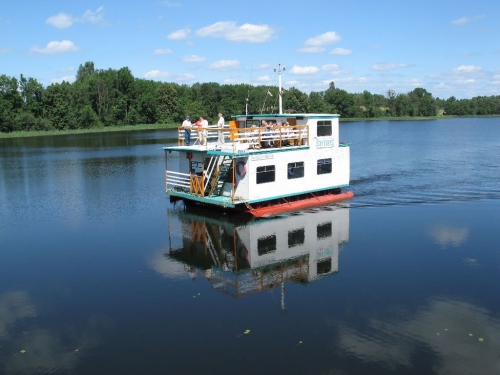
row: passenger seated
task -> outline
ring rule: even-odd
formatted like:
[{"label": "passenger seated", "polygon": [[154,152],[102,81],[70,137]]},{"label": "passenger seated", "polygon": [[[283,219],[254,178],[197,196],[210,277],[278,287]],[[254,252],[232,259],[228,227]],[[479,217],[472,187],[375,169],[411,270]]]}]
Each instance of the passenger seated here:
[{"label": "passenger seated", "polygon": [[252,125],[252,130],[250,133],[250,147],[254,148],[258,148],[258,138],[259,134],[256,124]]},{"label": "passenger seated", "polygon": [[268,148],[272,147],[272,141],[271,139],[273,135],[273,133],[271,129],[271,127],[267,126],[263,132],[261,134],[261,144],[263,148]]}]

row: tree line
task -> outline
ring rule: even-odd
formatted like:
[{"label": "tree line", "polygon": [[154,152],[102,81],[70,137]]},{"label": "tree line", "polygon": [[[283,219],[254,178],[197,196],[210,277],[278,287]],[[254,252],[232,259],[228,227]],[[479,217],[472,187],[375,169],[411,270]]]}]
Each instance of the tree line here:
[{"label": "tree line", "polygon": [[[0,132],[16,131],[80,129],[126,125],[166,123],[180,123],[187,114],[194,118],[203,115],[213,122],[220,111],[226,116],[244,113],[278,113],[278,88],[274,86],[256,86],[241,84],[196,83],[192,85],[185,85],[135,78],[129,68],[100,70],[95,68],[93,62],[87,62],[79,66],[75,82],[54,83],[46,87],[33,78],[0,76]],[[366,90],[362,93],[351,93],[337,88],[332,81],[326,90],[307,94],[294,87],[282,91],[283,109],[300,113],[338,113],[343,118],[412,117],[435,116],[439,114],[466,116],[475,115],[500,115],[500,96],[481,96],[470,99],[457,99],[453,97],[446,99],[435,98],[425,88],[417,88],[407,93],[400,93],[390,90],[384,95],[370,93]]]}]

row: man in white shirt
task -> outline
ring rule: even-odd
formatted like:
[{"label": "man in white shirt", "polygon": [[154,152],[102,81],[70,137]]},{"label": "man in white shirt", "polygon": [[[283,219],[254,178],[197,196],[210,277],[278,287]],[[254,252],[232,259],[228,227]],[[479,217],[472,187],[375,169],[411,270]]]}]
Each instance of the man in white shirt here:
[{"label": "man in white shirt", "polygon": [[185,120],[183,121],[182,126],[184,128],[185,134],[185,145],[188,146],[190,145],[191,126],[192,125],[190,121],[190,116],[186,116]]},{"label": "man in white shirt", "polygon": [[[222,115],[222,113],[218,113],[218,117],[219,117],[217,125],[219,129],[223,129],[224,127],[224,123],[225,121]],[[224,136],[224,134],[222,130],[219,130],[218,133],[218,143],[222,144],[225,143]]]}]

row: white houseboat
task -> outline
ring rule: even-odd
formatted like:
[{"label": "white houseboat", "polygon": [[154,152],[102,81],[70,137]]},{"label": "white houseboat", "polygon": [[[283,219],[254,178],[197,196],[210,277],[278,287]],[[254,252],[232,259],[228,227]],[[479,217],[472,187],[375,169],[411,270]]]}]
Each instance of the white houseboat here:
[{"label": "white houseboat", "polygon": [[[247,211],[256,216],[267,216],[278,212],[303,208],[309,206],[328,203],[352,197],[352,192],[341,191],[350,185],[350,145],[339,141],[339,115],[331,114],[259,114],[234,116],[228,128],[191,129],[191,146],[184,145],[184,128],[178,128],[178,145],[164,147],[166,163],[166,192],[172,197],[231,210]],[[205,132],[206,143],[199,144],[200,132]],[[219,131],[224,134],[225,143],[219,143]]]},{"label": "white houseboat", "polygon": [[249,294],[282,286],[287,282],[295,282],[308,283],[337,273],[339,269],[339,248],[349,240],[349,207],[330,206],[303,210],[264,220],[250,220],[232,215],[217,215],[213,213],[187,209],[183,211],[168,211],[170,250],[164,255],[168,258],[184,264],[184,269],[193,277],[207,278],[214,290],[236,297],[243,297]]},{"label": "white houseboat", "polygon": [[[166,191],[171,197],[227,210],[246,211],[258,217],[263,217],[286,211],[332,202],[353,197],[353,192],[341,190],[349,186],[350,176],[350,145],[339,140],[339,114],[282,114],[280,94],[279,114],[249,114],[233,116],[228,127],[209,126],[204,128],[195,126],[190,129],[190,145],[185,144],[185,128],[178,128],[178,145],[164,147],[166,163]],[[281,74],[279,88],[281,93]]]}]

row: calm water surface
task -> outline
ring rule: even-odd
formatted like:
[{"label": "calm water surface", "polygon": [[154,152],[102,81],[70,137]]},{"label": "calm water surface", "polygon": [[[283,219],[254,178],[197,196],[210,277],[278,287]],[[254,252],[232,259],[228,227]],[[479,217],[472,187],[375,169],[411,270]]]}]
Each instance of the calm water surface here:
[{"label": "calm water surface", "polygon": [[341,141],[351,142],[351,180],[355,198],[349,202],[256,222],[171,204],[165,195],[163,153],[157,148],[174,142],[174,131],[160,131],[0,140],[0,374],[256,374],[500,374],[500,119],[496,118],[405,122],[341,123]]}]

